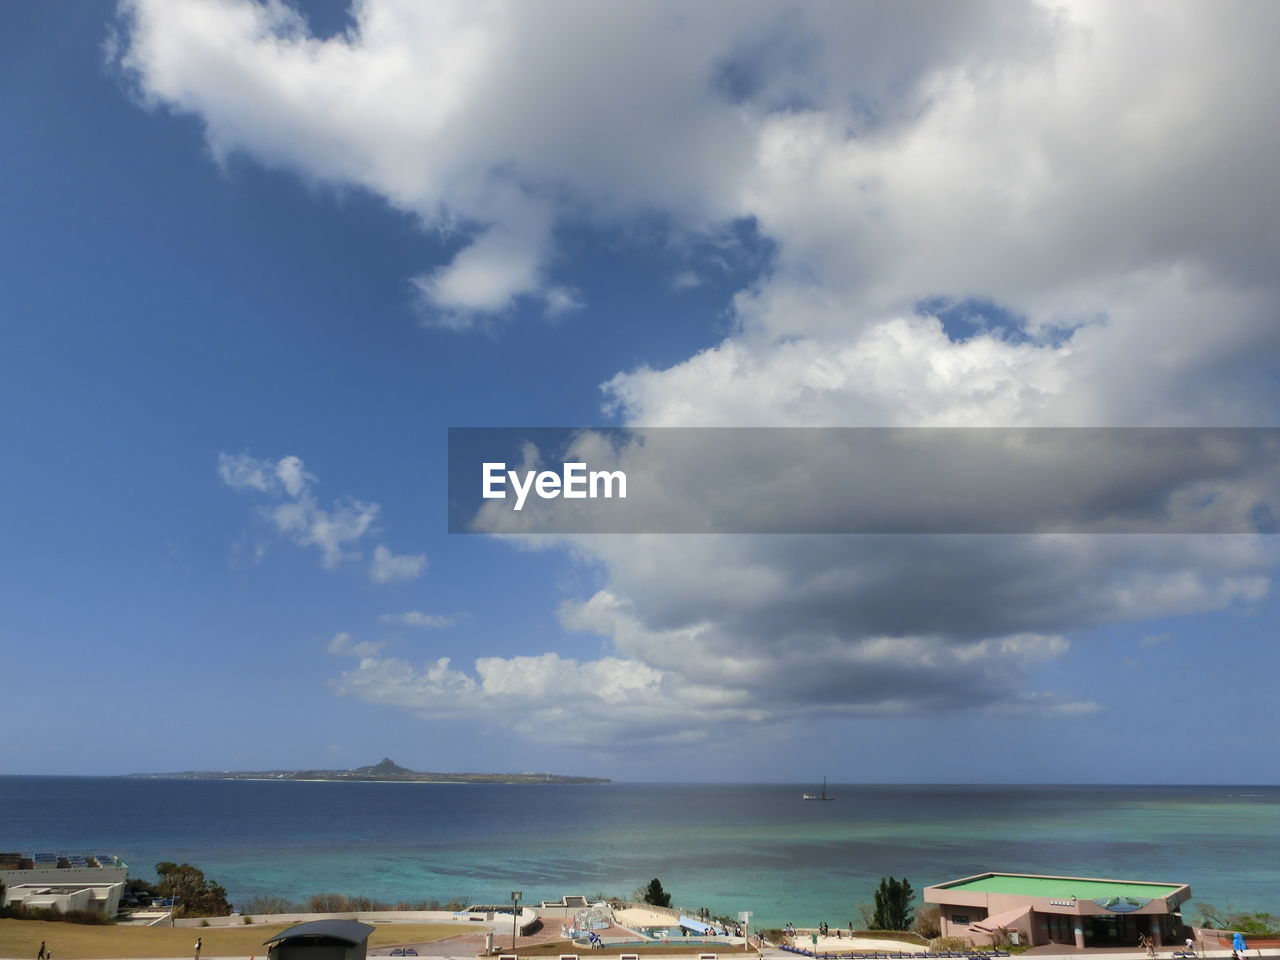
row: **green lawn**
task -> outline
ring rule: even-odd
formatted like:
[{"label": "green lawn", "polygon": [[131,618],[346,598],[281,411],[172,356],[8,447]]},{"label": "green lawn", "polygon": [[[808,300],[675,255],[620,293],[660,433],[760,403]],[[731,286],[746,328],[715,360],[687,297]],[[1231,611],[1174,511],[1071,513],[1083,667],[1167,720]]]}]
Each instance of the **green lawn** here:
[{"label": "green lawn", "polygon": [[[202,958],[266,956],[265,940],[295,924],[257,924],[226,927],[186,928],[91,925],[58,922],[0,919],[0,957],[34,959],[43,940],[55,960],[87,960],[91,958],[150,958],[191,956],[194,940],[199,936],[203,941]],[[384,947],[436,940],[473,930],[461,924],[436,924],[378,923],[369,941],[370,947]]]}]

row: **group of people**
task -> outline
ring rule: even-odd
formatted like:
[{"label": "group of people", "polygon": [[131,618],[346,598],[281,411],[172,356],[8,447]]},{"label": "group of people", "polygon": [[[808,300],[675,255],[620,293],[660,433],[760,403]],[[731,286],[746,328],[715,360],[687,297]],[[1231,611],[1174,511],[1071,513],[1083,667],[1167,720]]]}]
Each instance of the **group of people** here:
[{"label": "group of people", "polygon": [[[1138,942],[1138,946],[1146,951],[1148,957],[1154,958],[1156,955],[1156,949],[1154,940],[1150,935],[1145,933],[1139,935]],[[1185,941],[1185,950],[1187,955],[1195,956],[1195,942],[1193,938],[1187,938]],[[1242,960],[1237,951],[1233,950],[1233,960]]]},{"label": "group of people", "polygon": [[[830,936],[832,928],[825,922],[821,922],[818,926],[817,931],[818,935],[823,937]],[[795,936],[795,928],[789,921],[785,928],[788,935]],[[834,936],[839,939],[843,937],[843,932],[840,927],[836,927]],[[849,935],[853,936],[853,925],[851,920],[848,924]]]}]

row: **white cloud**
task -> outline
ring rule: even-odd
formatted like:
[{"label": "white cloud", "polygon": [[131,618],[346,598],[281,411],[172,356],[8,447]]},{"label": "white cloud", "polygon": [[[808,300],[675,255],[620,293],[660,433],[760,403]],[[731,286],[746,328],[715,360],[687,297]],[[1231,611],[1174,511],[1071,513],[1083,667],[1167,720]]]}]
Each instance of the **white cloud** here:
[{"label": "white cloud", "polygon": [[584,305],[577,291],[571,288],[562,286],[549,288],[545,293],[545,312],[548,317],[557,317],[565,313],[581,309]]},{"label": "white cloud", "polygon": [[[430,227],[453,231],[467,242],[452,262],[416,280],[438,323],[464,328],[529,296],[556,310],[554,228],[565,219],[605,227],[656,214],[678,238],[748,220],[775,252],[770,268],[734,298],[734,328],[721,343],[668,368],[625,370],[607,383],[607,398],[628,422],[647,425],[1269,425],[1279,400],[1272,362],[1280,343],[1278,182],[1272,170],[1280,145],[1280,64],[1272,50],[1280,6],[1248,3],[975,2],[929,6],[926,31],[917,4],[460,3],[364,0],[346,34],[319,41],[287,6],[234,0],[133,0],[122,61],[149,101],[200,118],[215,155],[239,151],[312,179],[367,188]],[[1040,688],[1073,630],[1158,616],[1247,608],[1268,591],[1273,549],[1250,538],[941,538],[896,542],[866,538],[595,537],[570,541],[576,556],[600,567],[605,587],[565,609],[566,623],[604,636],[610,655],[587,663],[555,657],[478,658],[474,672],[377,658],[344,676],[344,688],[375,701],[501,717],[499,689],[534,735],[608,739],[624,730],[598,689],[653,737],[693,737],[731,719],[958,708],[966,684],[976,703],[1069,713],[1089,709],[1087,696]],[[988,300],[1023,320],[960,338],[914,307],[932,296]],[[363,520],[357,503],[322,536],[299,493],[274,524],[340,558]],[[261,493],[311,481],[240,461],[219,465],[225,483]],[[524,698],[508,679],[524,670],[549,701]]]},{"label": "white cloud", "polygon": [[539,656],[485,657],[475,660],[473,673],[453,668],[448,657],[416,666],[405,659],[366,657],[354,669],[344,672],[335,685],[338,692],[432,717],[466,716],[514,725],[521,734],[533,741],[571,745],[588,745],[624,740],[636,743],[679,743],[705,739],[699,724],[758,722],[767,717],[743,696],[681,680],[637,662],[608,657],[586,663],[547,652]]},{"label": "white cloud", "polygon": [[524,212],[522,218],[535,221],[517,228],[506,226],[490,227],[458,254],[450,264],[412,282],[426,300],[440,310],[440,323],[446,326],[467,326],[474,315],[480,313],[498,313],[509,309],[518,296],[544,290],[541,259],[548,242],[549,218],[545,209],[532,213]]},{"label": "white cloud", "polygon": [[454,626],[463,615],[452,615],[430,614],[418,611],[409,611],[398,614],[380,614],[377,621],[386,624],[396,624],[426,629],[442,629]]},{"label": "white cloud", "polygon": [[[271,496],[275,502],[258,507],[257,513],[273,533],[299,546],[318,548],[324,569],[334,569],[343,563],[362,560],[361,544],[374,533],[380,509],[379,504],[351,499],[338,501],[328,508],[322,507],[311,489],[317,478],[307,471],[302,460],[295,456],[286,456],[275,462],[256,458],[246,453],[235,454],[219,453],[218,474],[223,483],[237,491],[253,491]],[[383,545],[374,548],[370,564],[370,577],[378,582],[417,578],[426,567],[426,555],[396,555]],[[265,552],[266,544],[260,542],[254,552],[259,560]]]},{"label": "white cloud", "polygon": [[674,275],[671,279],[669,284],[672,290],[679,291],[687,290],[695,288],[701,285],[702,281],[701,277],[693,270],[683,270]]},{"label": "white cloud", "polygon": [[370,568],[370,576],[375,582],[384,583],[403,580],[412,580],[420,576],[426,567],[426,554],[406,555],[398,555],[391,552],[387,547],[379,545],[374,550]]},{"label": "white cloud", "polygon": [[270,462],[256,459],[246,454],[235,454],[219,453],[218,474],[223,483],[233,489],[240,490],[252,489],[261,492],[270,492],[276,486],[278,479]]},{"label": "white cloud", "polygon": [[329,654],[362,658],[374,657],[381,651],[386,644],[368,641],[360,642],[354,641],[349,633],[339,632],[332,637],[326,648]]}]

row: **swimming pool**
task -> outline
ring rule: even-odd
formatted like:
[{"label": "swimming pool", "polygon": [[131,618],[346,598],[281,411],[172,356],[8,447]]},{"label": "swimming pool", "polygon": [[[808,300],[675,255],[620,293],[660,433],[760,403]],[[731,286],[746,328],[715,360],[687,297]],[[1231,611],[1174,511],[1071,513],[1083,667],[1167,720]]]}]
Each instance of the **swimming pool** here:
[{"label": "swimming pool", "polygon": [[[677,943],[685,945],[713,947],[724,949],[734,945],[730,941],[723,939],[711,940],[677,936],[666,938],[673,944]],[[651,939],[641,940],[606,940],[604,945],[611,948],[616,947],[621,947],[651,945],[657,942],[663,942],[660,937],[656,940]],[[575,945],[590,949],[590,941],[586,938],[580,938],[573,941]]]}]

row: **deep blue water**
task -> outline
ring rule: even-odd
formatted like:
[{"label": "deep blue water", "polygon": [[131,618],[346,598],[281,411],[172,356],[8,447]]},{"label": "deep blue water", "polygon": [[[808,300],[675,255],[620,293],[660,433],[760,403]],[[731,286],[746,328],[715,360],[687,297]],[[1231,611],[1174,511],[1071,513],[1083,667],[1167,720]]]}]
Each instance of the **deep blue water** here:
[{"label": "deep blue water", "polygon": [[521,888],[527,901],[569,894],[626,894],[657,876],[679,905],[728,913],[751,909],[763,925],[846,923],[884,875],[905,876],[919,887],[987,870],[1102,876],[1191,883],[1193,900],[1280,913],[1280,787],[831,786],[834,803],[804,803],[796,785],[462,785],[140,780],[106,778],[0,777],[0,850],[115,853],[130,864],[131,875],[149,876],[159,860],[190,861],[228,889],[232,901],[268,891],[296,898],[319,892],[362,894],[388,900],[453,899],[499,903]]}]

